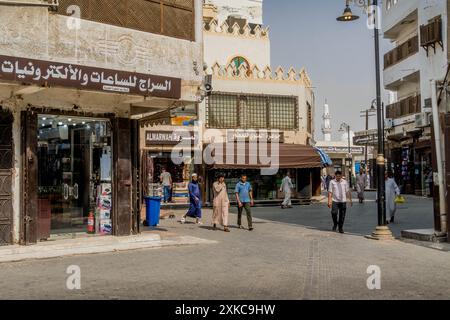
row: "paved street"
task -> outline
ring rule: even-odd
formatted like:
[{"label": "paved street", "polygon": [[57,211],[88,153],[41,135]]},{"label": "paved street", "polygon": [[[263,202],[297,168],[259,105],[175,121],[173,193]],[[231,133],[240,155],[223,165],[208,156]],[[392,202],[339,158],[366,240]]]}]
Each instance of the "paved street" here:
[{"label": "paved street", "polygon": [[[22,298],[31,299],[45,298],[57,299],[274,299],[450,299],[450,252],[431,249],[412,243],[397,241],[382,243],[365,239],[362,235],[370,233],[375,225],[376,219],[375,202],[370,202],[362,206],[356,204],[350,211],[345,235],[329,232],[331,226],[329,211],[323,203],[284,211],[277,208],[255,208],[256,229],[253,233],[233,228],[230,234],[212,230],[206,223],[211,215],[208,210],[204,226],[198,227],[192,224],[182,225],[172,220],[163,220],[161,227],[163,237],[174,233],[218,241],[217,244],[145,250],[61,258],[48,260],[1,264],[0,283],[0,299]],[[431,200],[413,197],[399,210],[398,223],[392,228],[397,236],[402,229],[432,227]],[[66,290],[66,267],[77,264],[81,269],[81,291]],[[381,267],[381,290],[371,291],[367,289],[367,268],[372,265]],[[230,220],[236,222],[234,214]]]}]

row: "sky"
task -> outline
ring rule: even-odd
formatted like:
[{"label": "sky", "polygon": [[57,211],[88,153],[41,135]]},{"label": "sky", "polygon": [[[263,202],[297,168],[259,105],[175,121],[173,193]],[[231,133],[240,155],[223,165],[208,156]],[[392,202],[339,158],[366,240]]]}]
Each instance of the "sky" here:
[{"label": "sky", "polygon": [[[330,106],[333,126],[333,138],[338,139],[343,134],[339,132],[340,123],[347,122],[353,131],[365,130],[365,119],[360,117],[360,111],[370,107],[372,100],[376,98],[374,39],[373,30],[369,30],[366,25],[366,19],[361,9],[355,6],[352,7],[353,12],[361,17],[359,21],[346,23],[336,21],[337,17],[342,14],[345,7],[345,0],[264,0],[264,24],[270,26],[271,48],[271,62],[273,67],[282,66],[286,69],[292,66],[298,69],[305,67],[313,82],[316,99],[315,126],[316,130],[315,138],[318,142],[324,138],[321,131],[323,108],[326,99]],[[381,54],[390,47],[390,43],[381,37]],[[376,128],[376,120],[374,116],[370,123],[371,128]],[[387,93],[383,92],[383,99],[387,102]]]}]

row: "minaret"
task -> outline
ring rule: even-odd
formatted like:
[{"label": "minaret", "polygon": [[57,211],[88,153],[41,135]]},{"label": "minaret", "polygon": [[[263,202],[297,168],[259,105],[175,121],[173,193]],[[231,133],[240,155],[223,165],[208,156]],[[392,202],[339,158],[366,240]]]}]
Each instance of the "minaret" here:
[{"label": "minaret", "polygon": [[324,107],[323,122],[322,131],[324,135],[324,141],[329,142],[331,142],[332,138],[331,116],[330,114],[329,107],[329,106],[326,101]]}]

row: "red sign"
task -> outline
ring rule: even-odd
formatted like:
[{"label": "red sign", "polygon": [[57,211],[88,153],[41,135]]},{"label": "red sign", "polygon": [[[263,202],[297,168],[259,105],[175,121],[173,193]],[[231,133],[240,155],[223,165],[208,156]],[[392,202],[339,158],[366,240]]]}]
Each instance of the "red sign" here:
[{"label": "red sign", "polygon": [[5,56],[0,56],[0,80],[16,81],[25,84],[35,84],[43,86],[55,86],[98,91],[159,97],[174,99],[181,99],[181,79],[168,77],[105,69],[62,63]]}]

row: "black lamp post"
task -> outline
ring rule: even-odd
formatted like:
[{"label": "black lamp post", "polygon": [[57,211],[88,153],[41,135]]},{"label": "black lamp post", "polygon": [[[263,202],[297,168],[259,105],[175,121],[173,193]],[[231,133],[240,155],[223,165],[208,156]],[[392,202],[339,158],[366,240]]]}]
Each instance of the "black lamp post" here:
[{"label": "black lamp post", "polygon": [[386,166],[384,144],[384,117],[382,108],[381,93],[381,79],[379,33],[379,28],[377,19],[378,13],[378,0],[346,0],[346,7],[342,16],[338,17],[337,20],[342,22],[346,22],[358,20],[360,16],[354,15],[350,7],[350,3],[353,2],[358,6],[367,10],[369,17],[373,19],[375,46],[376,89],[377,122],[378,128],[378,145],[377,168],[377,193],[378,215],[378,225],[375,231],[369,238],[380,240],[391,239],[393,238],[392,234],[387,225],[386,212],[386,201],[385,178]]}]

